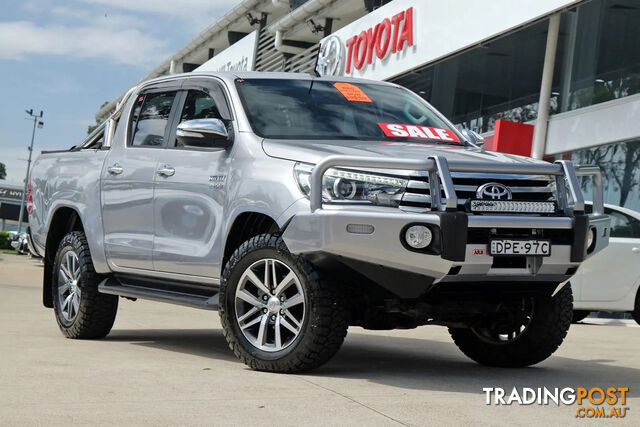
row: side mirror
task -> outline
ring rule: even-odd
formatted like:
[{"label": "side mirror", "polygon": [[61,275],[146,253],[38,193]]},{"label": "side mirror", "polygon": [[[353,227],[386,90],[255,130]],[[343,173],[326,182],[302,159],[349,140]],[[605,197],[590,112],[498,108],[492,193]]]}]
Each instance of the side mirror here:
[{"label": "side mirror", "polygon": [[231,143],[225,124],[222,120],[213,118],[206,118],[204,119],[197,119],[185,121],[181,123],[177,126],[176,136],[179,142],[188,147],[213,148],[224,149],[228,147]]},{"label": "side mirror", "polygon": [[462,133],[465,138],[471,143],[477,146],[482,147],[485,143],[485,139],[479,134],[469,129],[462,129],[461,133]]}]

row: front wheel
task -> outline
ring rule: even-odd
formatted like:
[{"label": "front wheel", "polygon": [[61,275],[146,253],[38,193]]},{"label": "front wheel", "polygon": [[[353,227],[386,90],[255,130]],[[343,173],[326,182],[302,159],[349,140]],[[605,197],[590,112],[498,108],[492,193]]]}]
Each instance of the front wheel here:
[{"label": "front wheel", "polygon": [[220,317],[226,339],[236,356],[253,369],[276,372],[295,372],[313,369],[328,361],[339,349],[345,337],[348,325],[345,298],[337,286],[323,279],[319,271],[303,258],[289,253],[284,242],[278,235],[264,234],[251,238],[232,254],[223,271],[220,294]]},{"label": "front wheel", "polygon": [[588,317],[591,312],[586,310],[574,310],[572,316],[572,323],[577,323],[583,320],[587,317]]},{"label": "front wheel", "polygon": [[640,325],[640,289],[638,289],[636,297],[634,309],[631,313],[632,316],[635,321]]},{"label": "front wheel", "polygon": [[567,334],[572,320],[572,292],[570,286],[566,286],[554,296],[546,298],[526,298],[521,301],[505,304],[498,315],[470,328],[449,328],[450,333],[455,343],[466,356],[483,365],[502,367],[522,367],[536,364],[546,359],[557,350]]}]

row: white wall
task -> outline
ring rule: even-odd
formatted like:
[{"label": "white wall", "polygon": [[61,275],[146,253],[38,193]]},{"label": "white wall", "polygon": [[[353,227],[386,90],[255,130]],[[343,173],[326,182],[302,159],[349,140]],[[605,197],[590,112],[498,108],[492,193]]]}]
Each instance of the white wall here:
[{"label": "white wall", "polygon": [[216,55],[193,71],[250,71],[254,70],[255,51],[257,35],[257,31],[254,31]]},{"label": "white wall", "polygon": [[555,154],[568,151],[573,151],[598,145],[625,141],[633,139],[640,139],[640,94],[634,95],[611,101],[552,116],[549,121],[547,135],[546,154]]},{"label": "white wall", "polygon": [[437,60],[527,23],[538,19],[555,11],[580,2],[580,0],[395,0],[337,31],[333,34],[340,39],[346,52],[345,44],[348,39],[377,24],[385,18],[390,18],[397,13],[413,6],[414,42],[412,47],[405,47],[402,52],[390,53],[381,60],[374,55],[373,64],[368,64],[360,70],[351,69],[351,76],[383,80],[399,75],[408,70]]}]

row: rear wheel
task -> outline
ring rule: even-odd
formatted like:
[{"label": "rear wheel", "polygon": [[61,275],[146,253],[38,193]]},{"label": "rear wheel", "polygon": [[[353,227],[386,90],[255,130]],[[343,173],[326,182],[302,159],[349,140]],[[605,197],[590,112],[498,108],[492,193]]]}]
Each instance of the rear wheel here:
[{"label": "rear wheel", "polygon": [[277,372],[296,372],[315,368],[326,362],[338,351],[345,337],[348,325],[345,298],[336,286],[324,280],[318,270],[303,258],[289,253],[283,241],[278,235],[264,234],[251,238],[232,254],[223,272],[220,295],[220,316],[225,335],[230,347],[241,360],[253,369]]},{"label": "rear wheel", "polygon": [[483,365],[503,367],[522,367],[539,363],[554,353],[564,339],[570,327],[572,316],[572,295],[570,286],[566,286],[553,297],[543,298],[529,298],[503,306],[500,313],[496,316],[470,328],[449,328],[450,333],[455,343],[466,356]]},{"label": "rear wheel", "polygon": [[114,322],[117,310],[118,296],[102,294],[98,292],[98,285],[100,278],[95,272],[84,232],[75,231],[66,235],[61,241],[55,258],[54,269],[54,279],[53,293],[54,309],[57,322],[62,332],[66,337],[80,339],[101,338],[107,335],[111,329]]}]

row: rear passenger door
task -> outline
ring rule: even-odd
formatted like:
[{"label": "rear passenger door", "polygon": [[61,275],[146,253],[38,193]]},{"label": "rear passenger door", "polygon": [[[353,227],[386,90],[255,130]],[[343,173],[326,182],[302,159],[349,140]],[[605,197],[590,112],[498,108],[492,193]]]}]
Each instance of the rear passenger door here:
[{"label": "rear passenger door", "polygon": [[231,150],[188,147],[182,146],[175,136],[176,127],[182,121],[204,118],[220,118],[230,127],[231,118],[229,106],[220,85],[213,79],[190,79],[185,81],[167,146],[159,155],[158,172],[155,176],[155,203],[154,214],[155,234],[153,254],[155,270],[197,277],[218,278],[223,249],[218,238],[223,228],[223,209],[226,198],[226,184]]},{"label": "rear passenger door", "polygon": [[125,125],[114,140],[119,142],[110,148],[102,175],[101,187],[105,249],[113,270],[132,269],[152,270],[153,230],[153,187],[159,155],[167,139],[170,129],[169,124],[180,87],[171,83],[145,89],[137,95],[128,118],[123,117],[120,126]]}]

